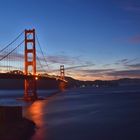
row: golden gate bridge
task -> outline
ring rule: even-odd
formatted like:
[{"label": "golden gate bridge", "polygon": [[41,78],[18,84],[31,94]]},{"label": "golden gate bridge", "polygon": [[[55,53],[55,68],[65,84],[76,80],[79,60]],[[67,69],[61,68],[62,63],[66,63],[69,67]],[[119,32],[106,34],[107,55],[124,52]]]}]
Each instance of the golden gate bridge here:
[{"label": "golden gate bridge", "polygon": [[[0,50],[0,78],[3,79],[24,79],[24,95],[23,99],[28,101],[29,100],[36,100],[38,99],[37,88],[37,80],[40,79],[45,79],[49,78],[58,82],[59,82],[59,87],[63,89],[67,81],[65,80],[65,76],[64,65],[60,65],[60,76],[48,75],[46,70],[46,66],[48,67],[46,58],[40,44],[38,37],[35,32],[35,29],[31,29],[29,30],[25,30],[19,34],[16,38],[7,45]],[[21,38],[24,33],[24,38],[19,44],[15,43]],[[35,47],[38,46],[40,51],[40,53],[37,49],[39,49]],[[43,64],[41,63],[45,63],[45,65]]]}]

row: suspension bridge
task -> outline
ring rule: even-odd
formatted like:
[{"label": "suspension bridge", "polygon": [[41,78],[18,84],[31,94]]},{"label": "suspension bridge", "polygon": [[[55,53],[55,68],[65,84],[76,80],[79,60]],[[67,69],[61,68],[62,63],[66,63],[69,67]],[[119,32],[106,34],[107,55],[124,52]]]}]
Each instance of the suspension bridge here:
[{"label": "suspension bridge", "polygon": [[[0,50],[0,79],[24,79],[24,94],[23,99],[26,100],[36,100],[38,99],[37,88],[37,80],[40,79],[45,79],[49,78],[55,81],[59,82],[59,88],[63,89],[67,81],[65,80],[65,76],[64,65],[60,65],[60,76],[48,75],[46,69],[46,67],[48,67],[47,61],[37,35],[34,28],[29,30],[25,30],[18,35],[15,39],[5,46]],[[24,35],[24,39],[22,39],[23,34]],[[16,43],[20,41],[20,43]]]}]

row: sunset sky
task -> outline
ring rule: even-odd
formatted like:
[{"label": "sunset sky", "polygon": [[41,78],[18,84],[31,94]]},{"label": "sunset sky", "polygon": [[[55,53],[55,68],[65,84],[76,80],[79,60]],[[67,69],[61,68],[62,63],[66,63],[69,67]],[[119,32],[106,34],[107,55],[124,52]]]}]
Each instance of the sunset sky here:
[{"label": "sunset sky", "polygon": [[43,50],[45,54],[49,67],[45,67],[47,71],[51,74],[59,74],[55,70],[59,70],[59,65],[64,64],[66,69],[66,75],[71,76],[77,79],[86,80],[90,80],[101,79],[105,80],[123,78],[129,77],[132,78],[140,78],[140,0],[0,0],[0,48],[2,49],[4,44],[10,42],[14,38],[22,31],[26,28],[29,29],[35,28]]}]

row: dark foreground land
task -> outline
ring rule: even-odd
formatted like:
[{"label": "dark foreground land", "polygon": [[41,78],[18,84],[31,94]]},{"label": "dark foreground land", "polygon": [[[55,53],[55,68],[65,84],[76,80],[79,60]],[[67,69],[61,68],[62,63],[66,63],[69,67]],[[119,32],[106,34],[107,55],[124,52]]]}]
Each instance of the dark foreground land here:
[{"label": "dark foreground land", "polygon": [[12,122],[2,123],[0,125],[0,140],[27,140],[31,139],[32,135],[35,133],[35,129],[36,127],[34,122],[25,118],[24,118],[21,120],[16,122]]},{"label": "dark foreground land", "polygon": [[48,100],[34,102],[32,105],[24,109],[24,116],[32,120],[36,123],[37,127],[36,131],[31,139],[32,140],[140,140],[140,87],[121,87],[107,88],[86,88],[72,89],[48,98]]}]

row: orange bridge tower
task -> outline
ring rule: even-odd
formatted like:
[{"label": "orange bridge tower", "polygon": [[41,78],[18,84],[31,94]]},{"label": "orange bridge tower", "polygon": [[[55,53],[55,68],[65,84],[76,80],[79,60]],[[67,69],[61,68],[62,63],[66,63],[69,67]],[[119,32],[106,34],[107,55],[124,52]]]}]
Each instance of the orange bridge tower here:
[{"label": "orange bridge tower", "polygon": [[64,65],[60,65],[60,79],[64,81],[60,81],[59,86],[60,91],[65,91],[66,85],[65,81],[64,83],[65,77],[65,72]]},{"label": "orange bridge tower", "polygon": [[65,80],[65,72],[64,65],[60,65],[60,78],[63,80]]},{"label": "orange bridge tower", "polygon": [[33,30],[25,30],[25,53],[24,51],[25,57],[25,65],[24,63],[25,69],[24,74],[27,75],[31,74],[33,76],[31,76],[32,78],[25,79],[24,84],[25,88],[24,86],[24,100],[36,100],[38,97],[37,98],[36,82],[35,75],[36,77],[36,55],[35,40],[35,29],[31,29]]}]

